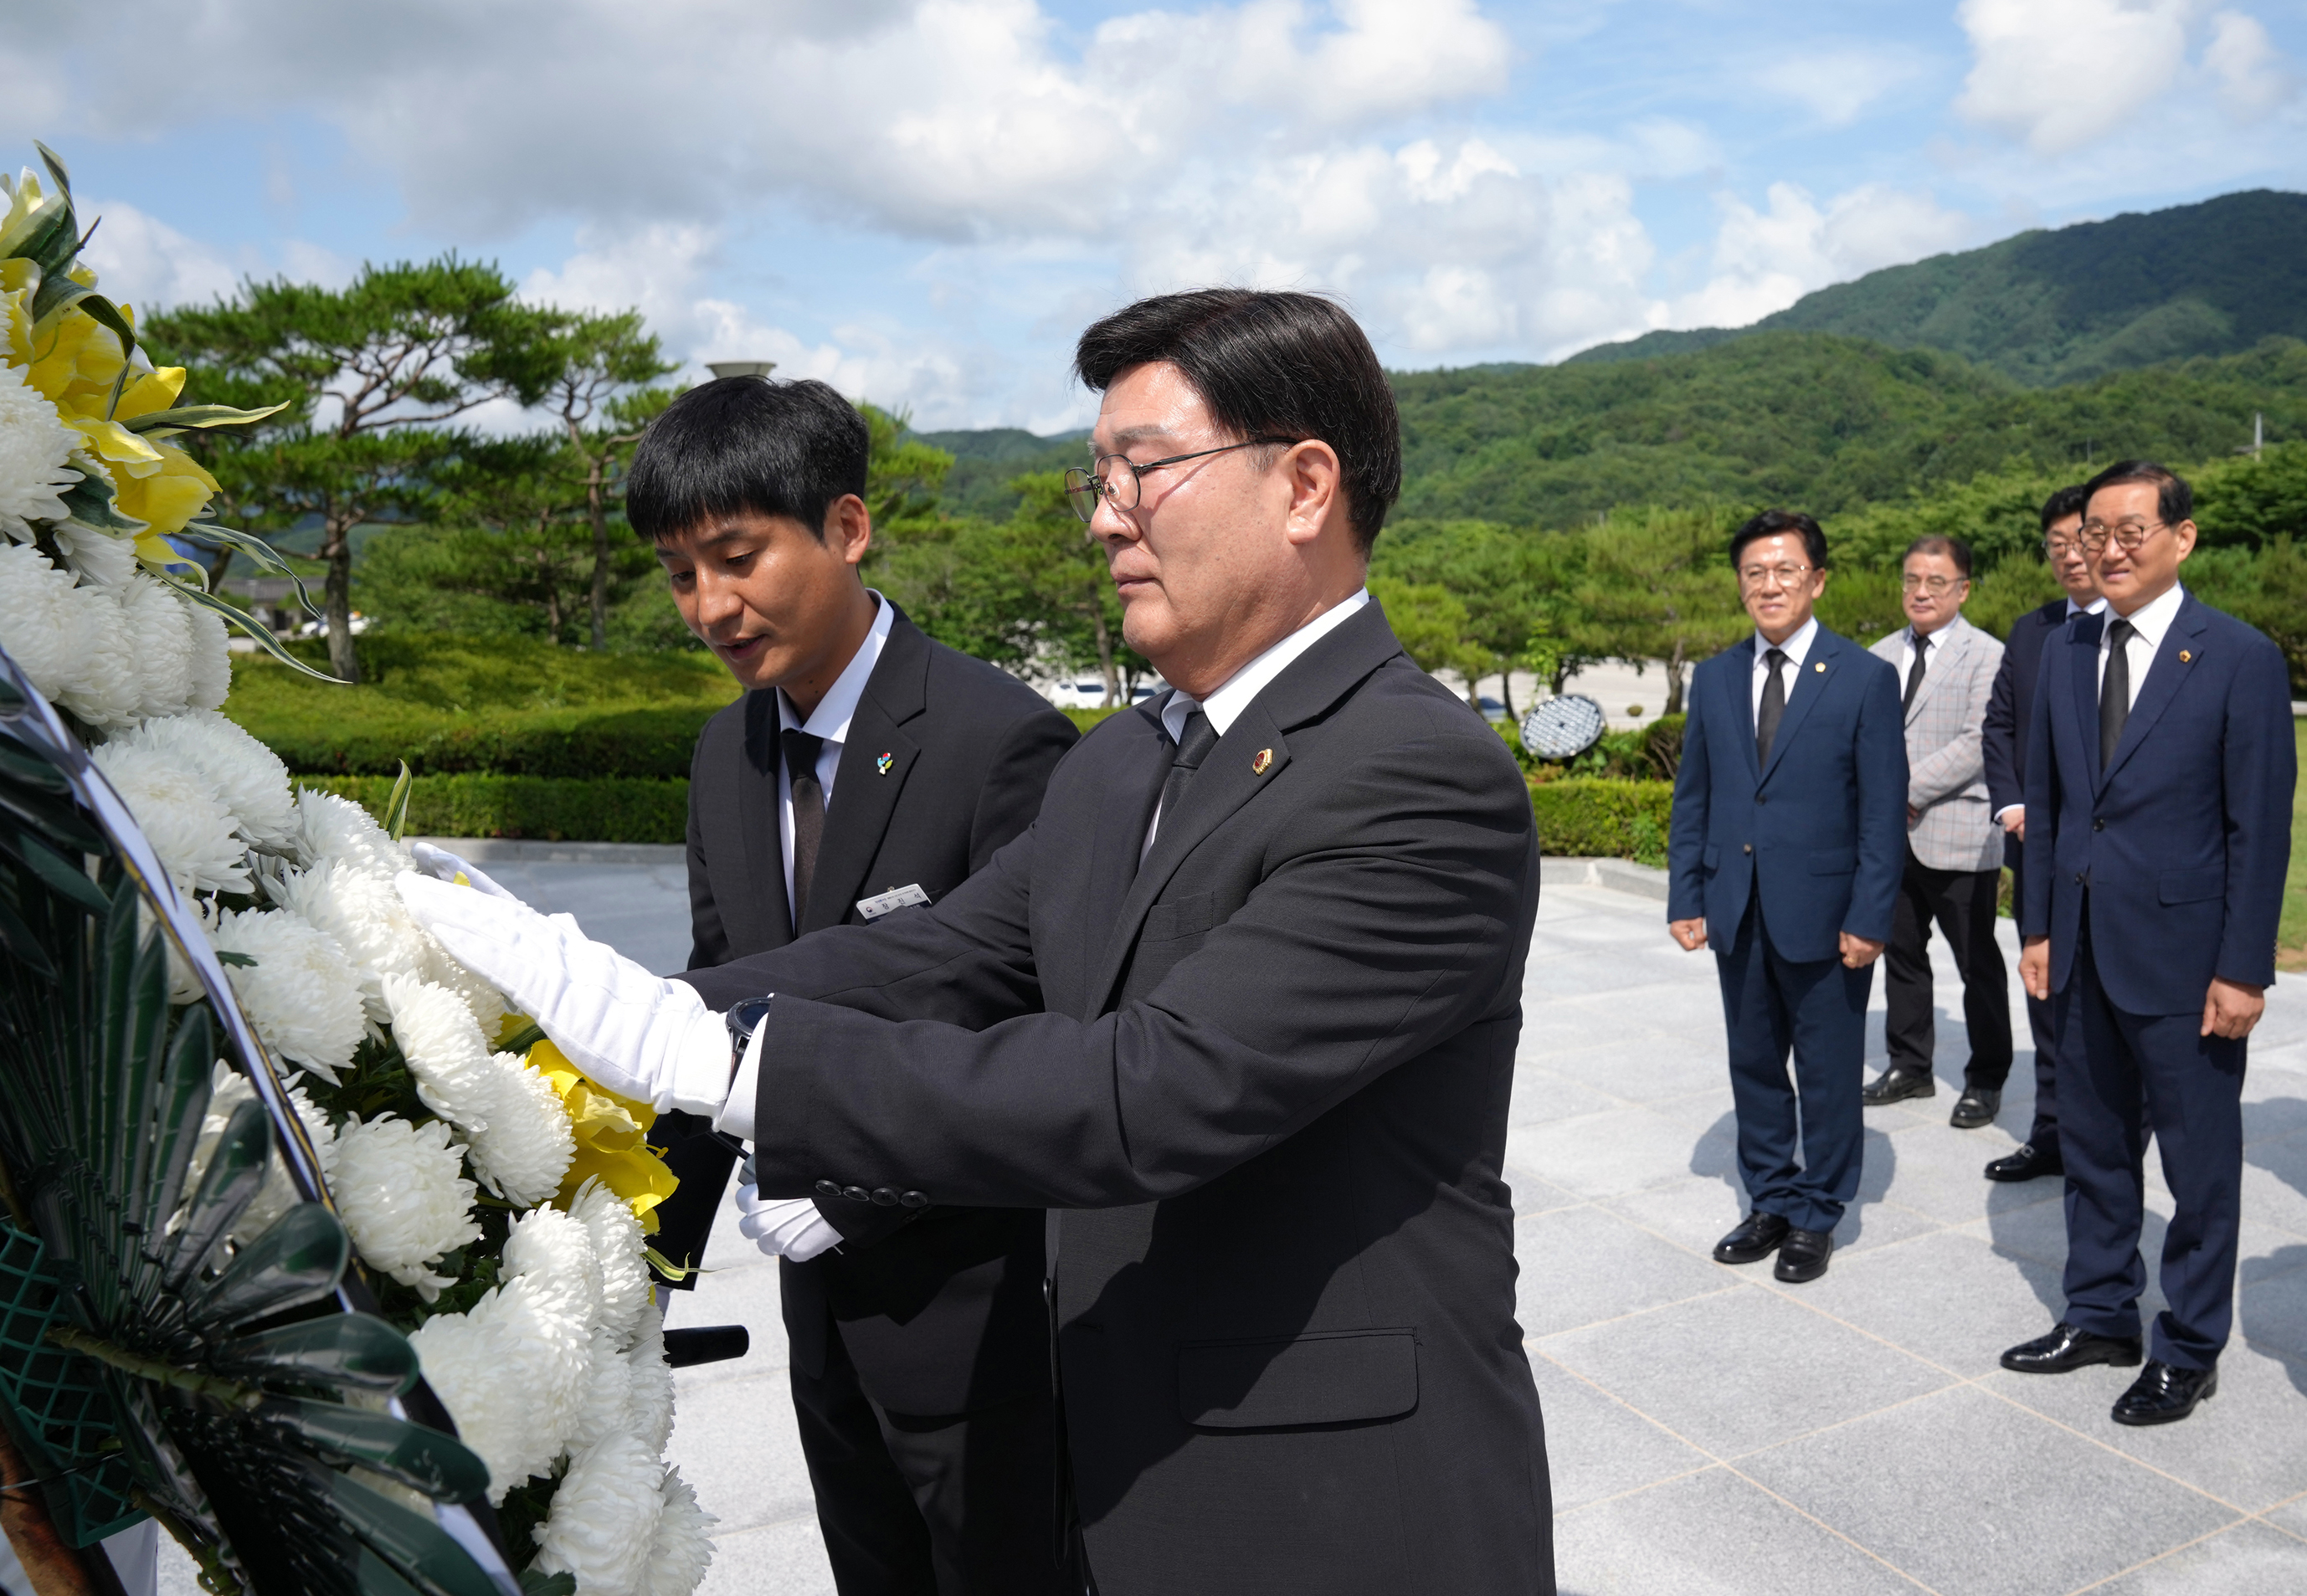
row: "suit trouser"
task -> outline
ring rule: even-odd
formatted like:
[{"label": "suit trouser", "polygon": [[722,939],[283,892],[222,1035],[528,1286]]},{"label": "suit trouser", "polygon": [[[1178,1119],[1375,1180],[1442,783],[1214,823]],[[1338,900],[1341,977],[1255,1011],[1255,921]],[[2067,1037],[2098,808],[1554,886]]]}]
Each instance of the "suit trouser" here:
[{"label": "suit trouser", "polygon": [[1928,948],[1933,922],[1944,933],[1963,982],[1963,1005],[1970,1052],[1964,1077],[1967,1088],[2001,1089],[2013,1060],[2013,1044],[2008,996],[2009,972],[1994,934],[2000,871],[1942,871],[1924,864],[1908,852],[1894,913],[1892,932],[1884,953],[1887,1052],[1890,1068],[1928,1074],[1933,1071],[1935,1039],[1934,980]]},{"label": "suit trouser", "polygon": [[[2059,1151],[2057,1081],[2061,1047],[2054,1002],[2028,995],[2025,999],[2027,1017],[2035,1052],[2034,1067],[2036,1091],[2033,1121],[2025,1141],[2040,1151],[2051,1154]],[[2013,843],[2006,845],[2006,855],[2014,882],[2013,915],[2019,919],[2022,905],[2018,892],[2024,878],[2023,845]]]},{"label": "suit trouser", "polygon": [[1067,1588],[1054,1558],[1052,1442],[1056,1420],[1051,1396],[1042,1389],[966,1415],[927,1418],[891,1412],[867,1396],[836,1328],[828,1326],[822,1374],[789,1372],[799,1427],[829,1563],[841,1596],[1054,1596]]},{"label": "suit trouser", "polygon": [[[1741,1175],[1754,1210],[1782,1215],[1796,1228],[1831,1232],[1857,1192],[1862,1167],[1863,1125],[1861,1099],[1865,1017],[1873,968],[1848,969],[1836,957],[1814,961],[1788,961],[1771,946],[1757,891],[1729,950],[1718,949],[1717,963],[1724,1003]],[[1795,1063],[1792,1082],[1787,1067],[1790,1051]],[[1798,1138],[1803,1162],[1795,1161]]]},{"label": "suit trouser", "polygon": [[2165,1239],[2159,1280],[2169,1306],[2155,1321],[2150,1357],[2190,1369],[2212,1367],[2230,1336],[2238,1244],[2243,1159],[2240,1103],[2247,1049],[2245,1041],[2200,1035],[2200,1011],[2168,1016],[2136,1016],[2115,1008],[2100,984],[2090,944],[2088,902],[2069,982],[2054,998],[2060,1037],[2059,1130],[2064,1163],[2068,1255],[2064,1274],[2068,1321],[2094,1334],[2133,1338],[2140,1333],[2138,1300],[2147,1282],[2139,1246],[2145,1211],[2143,1162],[2148,1134],[2156,1140],[2175,1209]]}]

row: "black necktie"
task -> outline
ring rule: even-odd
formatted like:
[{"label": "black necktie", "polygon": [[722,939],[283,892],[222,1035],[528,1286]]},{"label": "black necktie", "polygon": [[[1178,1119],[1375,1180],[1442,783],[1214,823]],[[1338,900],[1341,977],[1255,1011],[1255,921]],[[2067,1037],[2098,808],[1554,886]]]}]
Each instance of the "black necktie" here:
[{"label": "black necktie", "polygon": [[1188,715],[1170,773],[1165,779],[1156,826],[1171,820],[1177,814],[1196,771],[1219,739],[1219,734],[1202,710],[1197,708]]},{"label": "black necktie", "polygon": [[782,732],[782,747],[790,788],[793,821],[792,919],[797,934],[803,922],[824,825],[826,800],[817,767],[825,740],[798,729],[788,728]]},{"label": "black necktie", "polygon": [[2108,654],[2101,682],[2099,714],[2102,771],[2111,763],[2122,737],[2131,707],[2127,644],[2137,630],[2126,619],[2112,619],[2106,631]]},{"label": "black necktie", "polygon": [[1930,645],[1930,639],[1926,636],[1917,636],[1912,639],[1914,659],[1905,688],[1901,708],[1910,709],[1925,677],[1927,650]]},{"label": "black necktie", "polygon": [[1767,765],[1774,739],[1783,716],[1786,702],[1786,688],[1781,672],[1788,658],[1781,648],[1771,648],[1763,656],[1767,672],[1756,718],[1756,745],[1759,762]]}]

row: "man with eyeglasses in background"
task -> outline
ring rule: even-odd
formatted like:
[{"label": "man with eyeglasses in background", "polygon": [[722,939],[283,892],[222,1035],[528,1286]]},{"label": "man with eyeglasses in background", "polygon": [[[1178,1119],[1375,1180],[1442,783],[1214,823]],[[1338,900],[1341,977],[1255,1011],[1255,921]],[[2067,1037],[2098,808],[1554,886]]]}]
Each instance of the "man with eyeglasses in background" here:
[{"label": "man with eyeglasses in background", "polygon": [[2028,758],[2022,978],[2030,995],[2053,1002],[2063,1046],[2058,1095],[2068,1240],[2064,1315],[2049,1334],[2005,1351],[2004,1368],[2041,1375],[2140,1363],[2145,1144],[2151,1134],[2173,1200],[2158,1277],[2168,1307],[2154,1320],[2151,1359],[2111,1411],[2118,1424],[2153,1425],[2183,1420],[2217,1390],[2217,1362],[2232,1330],[2243,1155],[2240,1103],[2249,1034],[2265,1008],[2288,858],[2296,760],[2285,657],[2265,635],[2195,599],[2177,579],[2197,538],[2188,484],[2150,461],[2123,461],[2091,480],[2080,536],[2109,606],[2102,627],[2075,619],[2045,648]]},{"label": "man with eyeglasses in background", "polygon": [[1982,747],[1983,724],[2004,646],[1968,622],[1960,613],[1970,592],[1972,553],[1960,538],[1927,536],[1914,541],[1902,559],[1902,605],[1909,625],[1877,641],[1872,651],[1900,672],[1908,767],[1907,849],[1900,896],[1885,962],[1887,1068],[1863,1094],[1868,1107],[1934,1095],[1934,984],[1928,948],[1934,922],[1944,935],[1961,976],[1968,1053],[1963,1086],[1950,1120],[1955,1128],[1974,1129],[1994,1122],[2013,1057],[2006,969],[1994,934],[2003,843],[1992,819]]},{"label": "man with eyeglasses in background", "polygon": [[[2077,485],[2058,489],[2043,504],[2039,516],[2045,561],[2064,594],[2017,619],[2006,639],[2003,662],[1996,674],[1983,728],[1982,746],[1990,804],[2004,839],[2004,862],[2012,873],[2012,918],[2024,922],[2025,754],[2045,644],[2077,616],[2087,616],[2094,628],[2105,607],[2092,565],[2080,541],[2085,492]],[[2036,1095],[2030,1129],[2019,1148],[1985,1164],[1985,1175],[1992,1180],[2019,1182],[2063,1173],[2057,1129],[2056,1084],[2061,1047],[2051,1004],[2029,995],[2025,1000],[2035,1053]]]},{"label": "man with eyeglasses in background", "polygon": [[1874,965],[1891,932],[1904,855],[1908,784],[1896,674],[1891,665],[1819,624],[1813,611],[1827,580],[1825,533],[1811,516],[1770,510],[1745,523],[1731,538],[1730,559],[1757,635],[1695,667],[1669,834],[1669,932],[1686,951],[1713,946],[1724,1006],[1741,1178],[1751,1203],[1747,1216],[1714,1248],[1717,1262],[1745,1266],[1778,1253],[1775,1278],[1793,1284],[1827,1272],[1836,1227],[1860,1183],[1865,1015]]}]

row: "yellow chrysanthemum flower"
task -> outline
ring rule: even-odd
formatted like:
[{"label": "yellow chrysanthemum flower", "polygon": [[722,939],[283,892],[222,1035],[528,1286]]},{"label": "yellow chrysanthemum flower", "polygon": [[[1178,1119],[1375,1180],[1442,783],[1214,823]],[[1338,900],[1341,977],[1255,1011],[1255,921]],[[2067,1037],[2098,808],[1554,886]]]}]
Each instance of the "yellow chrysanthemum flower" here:
[{"label": "yellow chrysanthemum flower", "polygon": [[[102,419],[124,362],[118,336],[76,305],[64,310],[52,330],[37,341],[28,379],[65,415]],[[132,306],[118,307],[132,327],[135,320]]]},{"label": "yellow chrysanthemum flower", "polygon": [[40,274],[34,262],[19,256],[0,261],[0,362],[21,367],[30,367],[33,357],[31,302],[37,291]]},{"label": "yellow chrysanthemum flower", "polygon": [[615,1094],[590,1081],[549,1041],[540,1041],[529,1052],[527,1059],[553,1085],[569,1113],[575,1131],[576,1151],[555,1204],[566,1209],[587,1179],[596,1178],[631,1206],[644,1233],[654,1234],[658,1227],[655,1209],[673,1194],[679,1181],[661,1158],[646,1145],[645,1134],[656,1117],[651,1105]]}]

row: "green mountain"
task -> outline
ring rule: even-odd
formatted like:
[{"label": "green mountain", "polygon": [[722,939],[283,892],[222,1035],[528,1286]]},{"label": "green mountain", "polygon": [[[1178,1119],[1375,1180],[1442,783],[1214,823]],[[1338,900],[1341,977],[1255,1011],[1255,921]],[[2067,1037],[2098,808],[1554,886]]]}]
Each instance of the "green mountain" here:
[{"label": "green mountain", "polygon": [[2016,236],[1988,247],[1880,270],[1814,293],[1747,329],[1659,332],[1584,351],[1566,364],[1604,364],[1689,353],[1771,331],[1801,330],[1864,338],[1899,348],[1928,348],[1959,354],[2026,386],[2056,385],[2183,357],[2240,353],[2272,335],[2307,338],[2307,194],[2260,190],[2225,195],[2201,203]]}]

